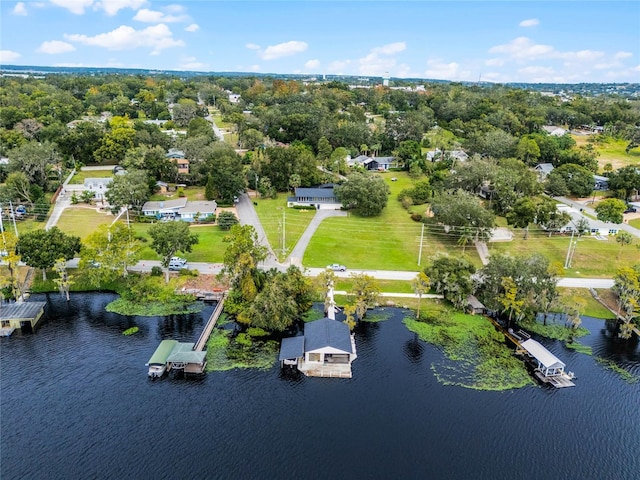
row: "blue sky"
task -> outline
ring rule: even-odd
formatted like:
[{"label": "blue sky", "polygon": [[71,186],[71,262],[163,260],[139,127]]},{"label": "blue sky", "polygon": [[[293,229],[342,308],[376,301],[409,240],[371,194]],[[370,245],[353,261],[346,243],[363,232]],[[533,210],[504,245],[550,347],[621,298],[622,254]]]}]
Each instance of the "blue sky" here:
[{"label": "blue sky", "polygon": [[431,1],[232,1],[66,0],[14,1],[0,0],[0,60],[1,64],[141,68],[178,70],[365,75],[430,78],[454,80],[509,82],[640,82],[640,2],[556,1],[443,2]]}]

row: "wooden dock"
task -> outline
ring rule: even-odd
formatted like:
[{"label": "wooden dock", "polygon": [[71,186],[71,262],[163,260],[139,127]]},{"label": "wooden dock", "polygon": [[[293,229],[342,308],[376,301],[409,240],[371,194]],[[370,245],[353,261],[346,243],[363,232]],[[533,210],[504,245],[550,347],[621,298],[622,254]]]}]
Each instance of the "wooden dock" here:
[{"label": "wooden dock", "polygon": [[217,322],[217,321],[223,310],[224,304],[226,297],[226,292],[223,292],[215,308],[196,343],[193,348],[194,351],[203,351],[205,347],[211,333]]}]

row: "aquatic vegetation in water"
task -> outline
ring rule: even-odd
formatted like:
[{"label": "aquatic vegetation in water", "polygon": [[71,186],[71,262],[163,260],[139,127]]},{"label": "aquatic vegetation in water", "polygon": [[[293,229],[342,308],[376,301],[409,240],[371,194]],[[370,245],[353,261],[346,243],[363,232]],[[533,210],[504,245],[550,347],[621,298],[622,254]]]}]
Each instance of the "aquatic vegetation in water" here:
[{"label": "aquatic vegetation in water", "polygon": [[372,313],[367,312],[367,315],[360,320],[363,322],[375,323],[388,320],[392,316],[391,312],[377,310]]},{"label": "aquatic vegetation in water", "polygon": [[595,360],[606,368],[616,373],[626,382],[631,384],[636,383],[640,380],[637,376],[626,370],[621,367],[612,360],[596,356]]},{"label": "aquatic vegetation in water", "polygon": [[569,328],[561,324],[555,323],[549,320],[545,326],[541,323],[534,320],[522,322],[519,325],[526,330],[547,338],[566,341],[571,341],[575,338],[578,338],[590,334],[589,330],[583,327],[573,328]]},{"label": "aquatic vegetation in water", "polygon": [[578,352],[579,353],[590,355],[592,354],[592,349],[590,346],[579,343],[581,342],[573,341],[567,341],[564,345],[568,348],[572,349]]},{"label": "aquatic vegetation in water", "polygon": [[437,318],[431,316],[427,321],[418,321],[408,317],[403,321],[409,330],[418,334],[419,338],[440,348],[449,361],[433,363],[431,367],[437,379],[445,385],[454,385],[481,390],[504,390],[522,387],[533,383],[523,362],[515,357],[512,350],[506,345],[504,337],[486,318],[459,313],[445,314]]},{"label": "aquatic vegetation in water", "polygon": [[182,301],[164,302],[146,302],[142,303],[129,301],[123,298],[119,298],[109,303],[106,307],[106,311],[129,316],[161,316],[181,314],[198,313],[204,308],[203,302],[186,302]]},{"label": "aquatic vegetation in water", "polygon": [[275,363],[280,344],[273,340],[261,340],[251,336],[248,332],[238,334],[235,338],[231,338],[231,332],[219,329],[214,329],[207,344],[207,371],[223,371],[238,368],[247,368],[270,369]]},{"label": "aquatic vegetation in water", "polygon": [[128,336],[130,336],[138,332],[139,331],[139,327],[135,326],[125,330],[123,333],[123,335]]}]

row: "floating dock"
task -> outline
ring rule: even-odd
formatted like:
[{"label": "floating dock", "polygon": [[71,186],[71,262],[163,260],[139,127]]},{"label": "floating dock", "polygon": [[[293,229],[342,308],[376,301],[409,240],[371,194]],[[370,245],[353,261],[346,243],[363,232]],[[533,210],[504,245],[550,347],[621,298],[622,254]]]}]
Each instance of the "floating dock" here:
[{"label": "floating dock", "polygon": [[208,320],[201,334],[196,343],[181,343],[175,340],[163,340],[158,347],[146,365],[149,369],[148,375],[152,378],[161,377],[168,371],[174,370],[199,374],[204,372],[206,365],[206,352],[204,349],[214,327],[224,308],[224,301],[226,297],[226,292],[223,292],[219,298],[218,303]]}]

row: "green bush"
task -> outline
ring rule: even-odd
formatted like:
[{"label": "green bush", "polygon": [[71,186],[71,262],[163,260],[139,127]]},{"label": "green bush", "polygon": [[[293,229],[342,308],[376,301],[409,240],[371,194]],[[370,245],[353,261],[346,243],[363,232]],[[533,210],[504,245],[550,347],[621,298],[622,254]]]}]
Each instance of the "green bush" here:
[{"label": "green bush", "polygon": [[162,276],[163,272],[162,273],[162,268],[158,266],[153,266],[151,270],[151,275],[154,276]]},{"label": "green bush", "polygon": [[411,219],[414,221],[419,222],[423,221],[424,218],[422,214],[418,213],[414,213],[412,214],[411,215]]}]

